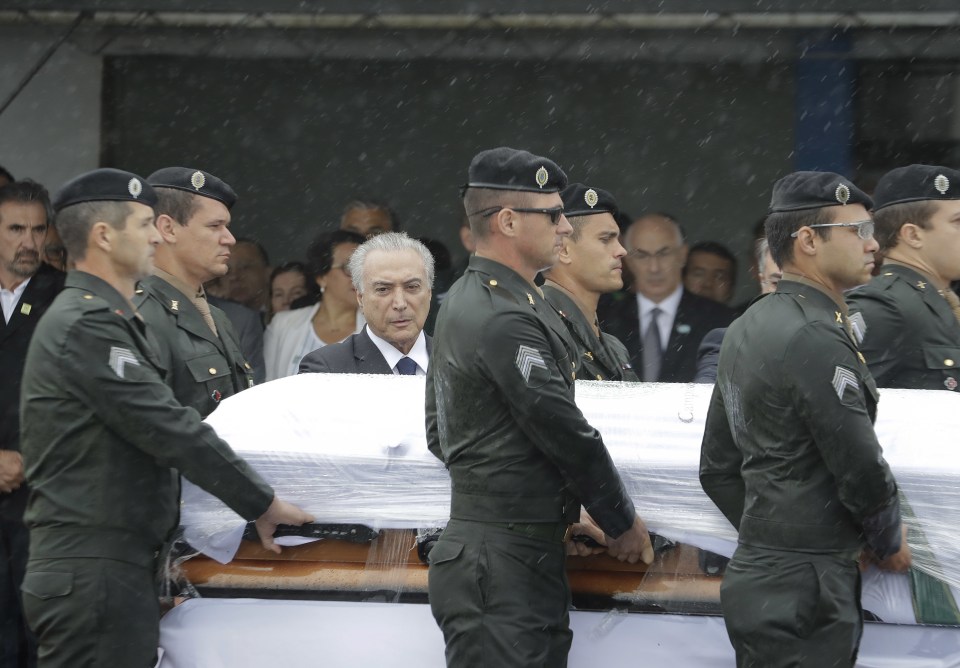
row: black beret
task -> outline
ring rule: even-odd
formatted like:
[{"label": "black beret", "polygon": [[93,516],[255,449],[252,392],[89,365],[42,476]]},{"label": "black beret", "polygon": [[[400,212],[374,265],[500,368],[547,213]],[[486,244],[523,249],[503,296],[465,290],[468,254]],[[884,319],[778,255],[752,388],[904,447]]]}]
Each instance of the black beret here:
[{"label": "black beret", "polygon": [[872,199],[848,179],[832,172],[800,171],[789,174],[775,183],[769,209],[770,213],[786,212],[852,204],[861,204],[869,210],[872,206]]},{"label": "black beret", "polygon": [[91,201],[123,201],[138,202],[154,208],[157,202],[157,195],[151,186],[136,174],[112,168],[101,168],[78,176],[66,183],[54,196],[53,203],[56,212],[68,206]]},{"label": "black beret", "polygon": [[567,177],[560,167],[550,160],[527,152],[506,147],[501,147],[479,152],[471,162],[468,173],[468,183],[462,188],[480,188],[549,193],[559,192],[567,185]]},{"label": "black beret", "polygon": [[597,188],[592,188],[580,183],[572,183],[562,190],[561,195],[563,202],[565,216],[570,217],[585,216],[603,213],[609,213],[616,216],[618,212],[618,207],[613,197],[608,191]]},{"label": "black beret", "polygon": [[237,200],[237,193],[225,182],[213,175],[197,169],[181,167],[168,167],[156,171],[149,176],[147,180],[155,188],[169,188],[176,189],[207,197],[222,202],[229,210]]},{"label": "black beret", "polygon": [[875,211],[891,205],[908,202],[930,200],[960,200],[960,171],[940,166],[914,164],[889,171],[879,180],[874,193]]}]

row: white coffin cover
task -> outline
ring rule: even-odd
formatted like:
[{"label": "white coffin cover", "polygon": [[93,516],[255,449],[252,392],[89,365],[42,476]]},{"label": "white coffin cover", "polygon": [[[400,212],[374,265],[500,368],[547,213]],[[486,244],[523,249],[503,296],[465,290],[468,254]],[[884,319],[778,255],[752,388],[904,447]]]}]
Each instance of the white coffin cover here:
[{"label": "white coffin cover", "polygon": [[[448,472],[427,450],[424,432],[424,379],[419,377],[309,374],[280,379],[247,390],[224,401],[206,421],[273,485],[279,496],[304,507],[320,522],[365,524],[375,528],[419,528],[443,526],[448,518],[450,491]],[[688,384],[630,384],[577,381],[577,405],[603,436],[640,514],[653,532],[729,556],[735,547],[736,532],[701,490],[698,479],[700,444],[712,386]],[[934,556],[914,559],[915,566],[957,587],[960,582],[960,395],[945,391],[883,390],[876,429],[887,459],[919,522]],[[229,562],[238,547],[243,521],[215,498],[185,482],[181,520],[191,544],[217,560]],[[872,597],[896,597],[906,584],[902,575],[903,581],[874,582]]]}]

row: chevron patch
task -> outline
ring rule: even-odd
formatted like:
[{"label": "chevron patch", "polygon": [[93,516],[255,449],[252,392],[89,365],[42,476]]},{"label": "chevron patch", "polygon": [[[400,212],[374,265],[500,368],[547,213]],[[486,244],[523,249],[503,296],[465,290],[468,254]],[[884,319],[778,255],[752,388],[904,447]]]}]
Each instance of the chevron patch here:
[{"label": "chevron patch", "polygon": [[859,385],[857,376],[853,371],[841,366],[836,366],[832,384],[841,402],[844,403],[844,396],[848,389],[852,389],[859,394]]},{"label": "chevron patch", "polygon": [[109,365],[119,378],[125,378],[124,371],[127,364],[139,366],[140,362],[130,350],[114,346],[110,348]]},{"label": "chevron patch", "polygon": [[[539,351],[532,347],[525,345],[520,345],[518,348],[515,363],[522,376],[527,384],[531,386],[531,378],[535,375],[537,369],[543,370],[549,378],[549,371]],[[538,386],[543,383],[537,383]]]},{"label": "chevron patch", "polygon": [[858,346],[862,344],[863,339],[867,330],[867,327],[864,319],[862,313],[857,312],[848,317],[855,340]]}]

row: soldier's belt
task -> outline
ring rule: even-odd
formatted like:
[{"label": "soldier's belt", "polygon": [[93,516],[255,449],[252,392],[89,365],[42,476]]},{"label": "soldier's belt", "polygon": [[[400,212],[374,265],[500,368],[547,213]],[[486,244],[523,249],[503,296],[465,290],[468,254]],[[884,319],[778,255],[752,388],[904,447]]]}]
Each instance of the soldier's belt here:
[{"label": "soldier's belt", "polygon": [[[573,504],[570,499],[561,495],[549,496],[528,496],[520,497],[512,495],[489,492],[482,494],[464,492],[454,488],[452,492],[450,516],[455,519],[484,522],[509,520],[515,523],[539,524],[572,521],[579,517],[579,504]],[[566,516],[567,510],[576,508],[573,518]]]},{"label": "soldier's belt", "polygon": [[855,554],[859,551],[862,541],[859,531],[851,525],[840,520],[833,524],[816,525],[774,521],[745,515],[742,520],[739,533],[739,543],[764,548],[797,551],[850,551]]},{"label": "soldier's belt", "polygon": [[565,543],[570,539],[573,525],[565,522],[525,523],[517,523],[485,522],[486,525],[505,529],[532,538],[554,543]]}]

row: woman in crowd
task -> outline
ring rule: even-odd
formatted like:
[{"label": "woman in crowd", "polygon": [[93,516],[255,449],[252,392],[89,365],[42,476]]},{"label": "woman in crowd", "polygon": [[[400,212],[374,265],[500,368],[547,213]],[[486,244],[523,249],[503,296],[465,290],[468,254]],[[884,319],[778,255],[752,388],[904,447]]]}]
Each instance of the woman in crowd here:
[{"label": "woman in crowd", "polygon": [[276,313],[290,310],[291,304],[296,300],[306,296],[311,292],[308,288],[307,269],[303,263],[294,261],[286,263],[275,268],[271,273],[269,286],[270,290],[270,300],[268,317],[271,321]]},{"label": "woman in crowd", "polygon": [[362,236],[344,229],[322,234],[308,249],[307,265],[320,292],[319,301],[314,305],[278,313],[270,323],[265,333],[264,350],[267,381],[296,374],[301,357],[327,344],[337,342],[361,330],[365,323],[360,311],[347,267],[348,260],[354,251],[364,240]]}]

